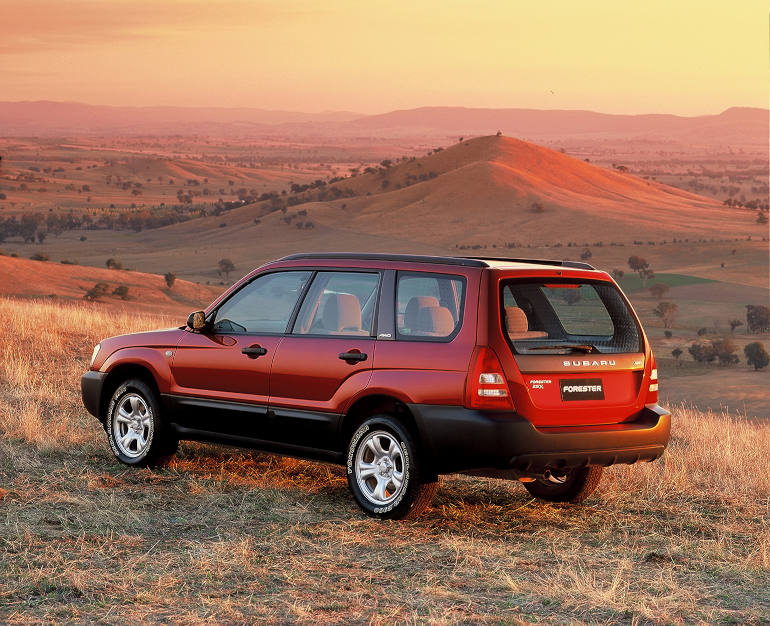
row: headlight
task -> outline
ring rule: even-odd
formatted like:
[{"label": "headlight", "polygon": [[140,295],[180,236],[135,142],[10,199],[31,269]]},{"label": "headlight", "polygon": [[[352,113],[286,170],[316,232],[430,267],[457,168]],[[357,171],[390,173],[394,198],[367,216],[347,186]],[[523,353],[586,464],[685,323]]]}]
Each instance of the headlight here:
[{"label": "headlight", "polygon": [[96,359],[100,349],[100,344],[97,344],[94,348],[92,354],[89,366],[89,368],[93,367],[93,365]]}]

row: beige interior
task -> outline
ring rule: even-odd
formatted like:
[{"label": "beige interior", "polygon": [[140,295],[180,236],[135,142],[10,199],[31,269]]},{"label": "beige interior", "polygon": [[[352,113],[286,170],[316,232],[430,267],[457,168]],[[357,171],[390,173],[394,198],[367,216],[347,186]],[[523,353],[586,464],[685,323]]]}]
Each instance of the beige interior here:
[{"label": "beige interior", "polygon": [[416,326],[413,335],[445,337],[451,335],[455,327],[454,319],[449,309],[441,306],[433,306],[429,307],[422,307],[419,310]]},{"label": "beige interior", "polygon": [[518,307],[505,307],[506,327],[509,337],[513,340],[547,338],[548,334],[542,331],[530,331],[528,327],[528,320],[524,311]]},{"label": "beige interior", "polygon": [[359,301],[355,295],[349,294],[331,294],[323,307],[322,322],[325,330],[333,334],[365,334],[361,327],[362,323],[362,313]]}]

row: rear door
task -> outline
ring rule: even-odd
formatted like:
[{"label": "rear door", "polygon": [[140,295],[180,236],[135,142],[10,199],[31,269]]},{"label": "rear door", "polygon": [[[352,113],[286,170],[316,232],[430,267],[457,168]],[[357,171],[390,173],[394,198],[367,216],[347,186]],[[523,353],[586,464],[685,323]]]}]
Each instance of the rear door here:
[{"label": "rear door", "polygon": [[270,387],[270,410],[274,417],[278,438],[289,443],[328,450],[334,443],[344,401],[368,383],[374,359],[374,325],[381,275],[379,271],[331,270],[316,273],[291,329],[278,348],[272,368]]},{"label": "rear door", "polygon": [[502,282],[500,314],[503,332],[508,348],[507,358],[513,357],[524,382],[514,393],[517,410],[535,424],[544,426],[610,424],[625,421],[640,409],[640,390],[645,363],[642,331],[623,296],[614,284],[604,281],[577,280],[566,278],[515,279]]}]

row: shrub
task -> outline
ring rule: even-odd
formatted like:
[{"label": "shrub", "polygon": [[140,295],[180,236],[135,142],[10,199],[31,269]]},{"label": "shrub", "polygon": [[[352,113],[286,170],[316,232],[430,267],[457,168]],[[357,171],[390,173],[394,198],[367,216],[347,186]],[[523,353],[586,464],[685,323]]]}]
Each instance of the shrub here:
[{"label": "shrub", "polygon": [[83,297],[87,300],[94,301],[107,294],[109,287],[106,283],[96,283],[91,289],[87,291]]},{"label": "shrub", "polygon": [[746,356],[747,365],[748,364],[754,367],[755,371],[763,368],[770,364],[770,357],[761,342],[754,342],[744,346],[744,352]]},{"label": "shrub", "polygon": [[664,283],[654,283],[649,289],[651,293],[654,297],[658,299],[662,298],[669,289],[668,285]]},{"label": "shrub", "polygon": [[167,272],[164,276],[165,281],[169,289],[172,288],[175,282],[176,278],[176,274],[172,272]]},{"label": "shrub", "polygon": [[716,351],[711,341],[707,340],[702,340],[694,343],[688,348],[688,351],[696,362],[713,362],[717,357]]},{"label": "shrub", "polygon": [[38,253],[36,253],[30,256],[31,261],[32,260],[39,261],[49,261],[49,256],[44,254]]},{"label": "shrub", "polygon": [[113,258],[108,258],[105,264],[108,269],[122,269],[122,263]]},{"label": "shrub", "polygon": [[116,296],[124,300],[129,300],[129,287],[121,285],[116,287],[112,292],[112,295]]},{"label": "shrub", "polygon": [[737,348],[732,339],[728,338],[724,338],[713,341],[713,346],[720,365],[728,365],[738,363],[739,359],[735,353]]}]

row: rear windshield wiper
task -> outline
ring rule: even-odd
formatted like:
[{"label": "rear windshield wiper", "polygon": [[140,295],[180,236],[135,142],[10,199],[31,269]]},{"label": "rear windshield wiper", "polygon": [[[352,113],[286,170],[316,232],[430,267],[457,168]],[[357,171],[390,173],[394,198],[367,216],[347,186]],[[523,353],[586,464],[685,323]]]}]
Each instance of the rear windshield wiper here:
[{"label": "rear windshield wiper", "polygon": [[596,350],[594,346],[586,344],[578,345],[557,344],[559,345],[544,345],[528,348],[528,351],[545,350],[570,350],[578,352],[589,353],[593,352]]}]

